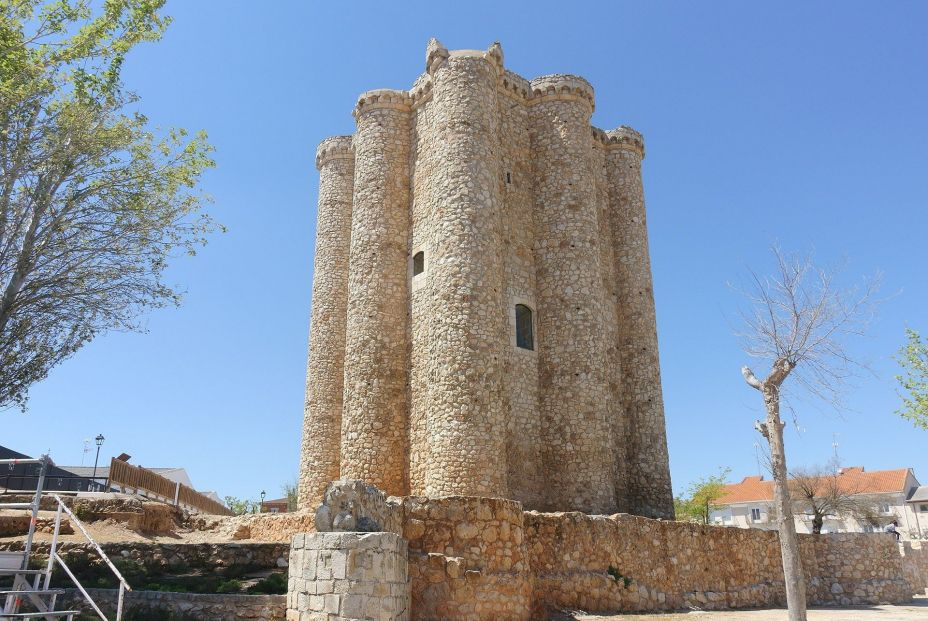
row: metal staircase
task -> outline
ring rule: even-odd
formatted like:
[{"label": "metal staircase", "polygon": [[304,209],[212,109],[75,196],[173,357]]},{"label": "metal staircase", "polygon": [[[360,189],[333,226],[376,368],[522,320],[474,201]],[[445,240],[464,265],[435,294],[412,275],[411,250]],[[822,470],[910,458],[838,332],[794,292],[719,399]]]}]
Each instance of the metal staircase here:
[{"label": "metal staircase", "polygon": [[[42,569],[30,569],[32,547],[47,469],[53,463],[47,454],[37,459],[0,459],[0,465],[39,464],[40,468],[35,494],[31,503],[0,503],[0,509],[30,510],[31,514],[25,545],[22,552],[0,552],[0,577],[13,576],[13,583],[10,589],[0,591],[0,597],[4,602],[0,615],[0,621],[10,621],[16,619],[43,619],[51,621],[58,619],[72,620],[82,613],[78,610],[55,610],[58,596],[65,592],[60,589],[50,589],[52,573],[57,563],[68,576],[102,621],[109,621],[77,579],[57,551],[62,514],[67,513],[70,521],[92,545],[119,581],[118,601],[115,621],[121,621],[125,591],[132,589],[117,569],[78,519],[56,494],[52,496],[58,502],[52,540],[46,567]],[[28,608],[33,608],[34,612],[20,612],[24,604]]]}]

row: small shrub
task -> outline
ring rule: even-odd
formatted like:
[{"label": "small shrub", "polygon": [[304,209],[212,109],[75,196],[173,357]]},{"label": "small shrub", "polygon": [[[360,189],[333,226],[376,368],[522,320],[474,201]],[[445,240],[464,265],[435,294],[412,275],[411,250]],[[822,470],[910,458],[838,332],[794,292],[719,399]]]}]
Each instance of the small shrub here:
[{"label": "small shrub", "polygon": [[624,576],[614,567],[611,564],[608,568],[607,572],[617,583],[621,581],[626,589],[631,585],[632,581],[631,577]]},{"label": "small shrub", "polygon": [[234,579],[229,580],[220,582],[216,588],[216,593],[224,594],[231,593],[237,593],[241,591],[242,585],[241,581]]},{"label": "small shrub", "polygon": [[249,588],[247,592],[255,594],[268,594],[275,595],[286,594],[288,585],[287,577],[282,573],[272,573]]}]

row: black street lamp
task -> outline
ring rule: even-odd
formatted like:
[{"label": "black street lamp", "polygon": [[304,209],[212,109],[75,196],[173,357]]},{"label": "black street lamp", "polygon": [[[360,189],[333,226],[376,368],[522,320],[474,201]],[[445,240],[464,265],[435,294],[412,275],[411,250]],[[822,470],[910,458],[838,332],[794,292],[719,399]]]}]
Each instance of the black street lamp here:
[{"label": "black street lamp", "polygon": [[92,478],[92,484],[95,488],[96,484],[96,474],[99,457],[100,449],[105,439],[102,433],[95,437],[95,441],[97,448],[95,461]]},{"label": "black street lamp", "polygon": [[263,489],[260,494],[261,502],[260,508],[259,509],[259,513],[263,513],[264,511],[264,502],[266,494],[266,493]]}]

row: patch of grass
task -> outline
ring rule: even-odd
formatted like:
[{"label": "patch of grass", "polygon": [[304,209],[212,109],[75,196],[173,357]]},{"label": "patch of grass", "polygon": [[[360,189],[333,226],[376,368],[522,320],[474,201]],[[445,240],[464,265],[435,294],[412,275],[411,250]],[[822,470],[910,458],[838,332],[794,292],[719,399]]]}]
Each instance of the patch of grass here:
[{"label": "patch of grass", "polygon": [[222,581],[216,586],[216,593],[224,594],[241,592],[242,586],[241,580],[233,579]]}]

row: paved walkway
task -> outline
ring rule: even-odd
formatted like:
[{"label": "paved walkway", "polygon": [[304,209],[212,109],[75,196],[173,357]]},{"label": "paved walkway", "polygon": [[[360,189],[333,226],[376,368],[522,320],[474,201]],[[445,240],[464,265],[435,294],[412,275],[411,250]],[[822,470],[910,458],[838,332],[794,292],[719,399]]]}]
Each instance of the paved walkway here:
[{"label": "paved walkway", "polygon": [[[928,621],[928,596],[919,596],[909,605],[889,605],[837,608],[815,608],[808,611],[808,621]],[[551,617],[559,621],[785,621],[787,617],[786,609],[766,609],[764,610],[714,611],[664,614],[602,616],[581,614]]]}]

